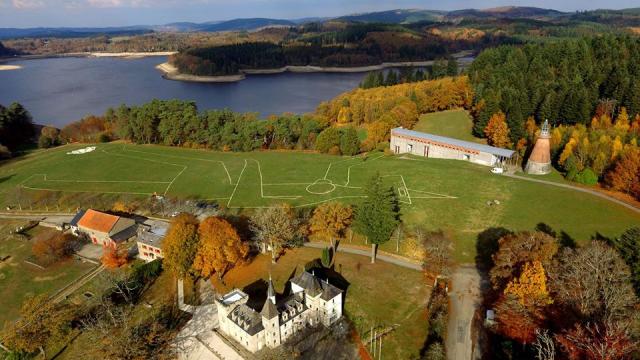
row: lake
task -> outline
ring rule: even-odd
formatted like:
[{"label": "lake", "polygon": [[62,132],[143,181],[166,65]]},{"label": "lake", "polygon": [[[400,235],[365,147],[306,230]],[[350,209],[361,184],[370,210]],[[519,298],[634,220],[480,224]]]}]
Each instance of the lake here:
[{"label": "lake", "polygon": [[295,74],[291,73],[249,76],[245,80],[235,83],[216,84],[210,83],[192,83],[164,80],[155,66],[166,61],[166,57],[149,57],[136,59],[106,58],[59,58],[11,61],[10,65],[21,65],[23,69],[0,71],[0,104],[6,106],[15,101],[20,102],[30,111],[36,123],[62,126],[90,114],[103,114],[108,107],[115,107],[123,103],[130,105],[145,103],[153,99],[179,99],[195,101],[200,109],[216,109],[227,108],[240,112],[257,112],[264,116],[286,112],[305,113],[314,111],[319,103],[358,86],[366,74],[362,73],[327,73]]}]

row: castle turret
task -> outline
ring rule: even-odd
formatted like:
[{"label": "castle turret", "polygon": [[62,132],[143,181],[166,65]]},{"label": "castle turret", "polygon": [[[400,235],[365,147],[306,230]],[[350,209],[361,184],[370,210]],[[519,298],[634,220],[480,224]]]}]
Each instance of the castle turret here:
[{"label": "castle turret", "polygon": [[267,293],[267,298],[260,313],[262,317],[262,323],[265,330],[265,342],[268,347],[275,348],[281,344],[279,314],[276,305],[276,297],[271,278],[270,275]]},{"label": "castle turret", "polygon": [[542,175],[549,174],[551,171],[550,137],[551,139],[548,120],[545,120],[540,134],[536,142],[532,152],[529,158],[525,169],[526,173],[536,175]]}]

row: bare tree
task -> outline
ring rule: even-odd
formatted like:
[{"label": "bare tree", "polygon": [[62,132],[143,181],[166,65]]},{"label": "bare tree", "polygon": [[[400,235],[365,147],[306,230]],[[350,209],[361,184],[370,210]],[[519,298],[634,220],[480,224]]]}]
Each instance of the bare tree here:
[{"label": "bare tree", "polygon": [[541,330],[539,328],[536,332],[536,340],[533,344],[534,348],[536,351],[536,358],[539,360],[554,360],[556,356],[555,343],[554,345],[553,337],[549,335],[549,331],[545,329]]},{"label": "bare tree", "polygon": [[574,250],[566,249],[561,253],[559,263],[550,269],[549,274],[551,291],[556,294],[555,298],[561,303],[577,310],[585,317],[600,319],[604,321],[625,319],[631,315],[637,300],[630,282],[630,270],[614,249],[599,241],[594,241],[591,245]]}]

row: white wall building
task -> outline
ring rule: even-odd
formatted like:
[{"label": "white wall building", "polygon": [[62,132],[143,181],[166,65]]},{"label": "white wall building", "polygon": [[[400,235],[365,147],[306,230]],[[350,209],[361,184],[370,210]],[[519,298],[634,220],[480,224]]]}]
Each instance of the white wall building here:
[{"label": "white wall building", "polygon": [[330,326],[342,317],[343,291],[332,285],[326,280],[322,280],[305,271],[291,280],[291,295],[276,301],[276,295],[270,279],[269,284],[267,298],[260,313],[247,305],[248,295],[240,290],[236,289],[216,300],[220,330],[225,334],[239,343],[251,352],[255,352],[265,347],[274,348],[279,346],[297,332],[308,326],[314,326],[318,324]]},{"label": "white wall building", "polygon": [[446,137],[409,130],[402,128],[391,129],[390,150],[397,154],[410,154],[432,158],[462,160],[486,166],[511,165],[517,165],[517,159],[518,155],[515,151]]}]

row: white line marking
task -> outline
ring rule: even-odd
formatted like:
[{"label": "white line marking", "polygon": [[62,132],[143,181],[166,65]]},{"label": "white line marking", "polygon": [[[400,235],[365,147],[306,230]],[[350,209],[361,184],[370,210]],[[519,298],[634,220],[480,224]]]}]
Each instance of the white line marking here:
[{"label": "white line marking", "polygon": [[227,203],[227,207],[229,208],[234,195],[240,183],[241,178],[247,166],[247,161],[245,158],[244,163],[244,165],[240,174],[238,178],[238,180],[230,197]]}]

